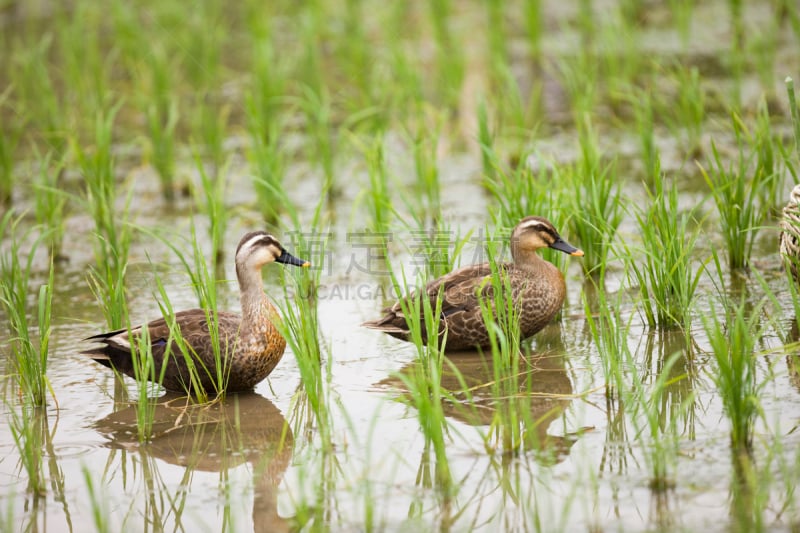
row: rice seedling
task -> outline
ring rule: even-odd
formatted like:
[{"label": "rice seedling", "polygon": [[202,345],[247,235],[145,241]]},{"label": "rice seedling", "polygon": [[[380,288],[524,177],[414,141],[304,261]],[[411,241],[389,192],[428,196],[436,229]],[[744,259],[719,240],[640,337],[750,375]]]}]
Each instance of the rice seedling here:
[{"label": "rice seedling", "polygon": [[612,162],[603,168],[595,134],[589,116],[585,115],[581,123],[579,139],[581,151],[580,161],[573,168],[557,169],[555,181],[564,181],[571,184],[574,192],[571,196],[572,211],[574,215],[569,222],[572,233],[576,235],[585,254],[582,264],[584,271],[588,274],[596,273],[599,268],[607,263],[612,244],[623,215],[620,180],[613,177],[616,172],[616,164]]},{"label": "rice seedling", "polygon": [[[576,122],[580,128],[580,123],[585,115],[592,113],[596,105],[598,97],[599,77],[599,68],[595,59],[591,54],[584,52],[558,62],[555,67],[558,75],[568,94],[570,101],[570,107]],[[590,15],[588,24],[593,25]],[[585,2],[589,0],[581,0]]]},{"label": "rice seedling", "polygon": [[778,174],[774,171],[771,155],[764,156],[766,152],[762,149],[760,158],[758,148],[747,150],[746,136],[751,144],[757,146],[772,142],[762,126],[755,138],[751,135],[742,121],[735,114],[733,117],[737,143],[737,154],[728,164],[717,148],[716,144],[712,141],[712,159],[709,163],[709,170],[698,164],[701,172],[709,188],[720,218],[723,238],[727,251],[729,269],[743,269],[748,267],[758,229],[765,221],[772,205],[764,198],[774,198]]},{"label": "rice seedling", "polygon": [[542,47],[541,43],[544,32],[544,18],[542,6],[542,0],[525,0],[523,5],[524,13],[524,20],[529,53],[535,64],[540,65],[542,58]]},{"label": "rice seedling", "polygon": [[89,467],[84,465],[82,469],[84,482],[88,492],[94,526],[98,533],[106,533],[115,531],[118,529],[110,524],[110,518],[112,514],[109,508],[109,501],[107,496],[101,487],[97,487],[92,471]]},{"label": "rice seedling", "polygon": [[731,21],[732,36],[731,41],[731,48],[728,55],[730,63],[731,72],[733,79],[731,99],[732,107],[737,108],[741,105],[741,88],[746,55],[745,52],[745,38],[746,34],[743,16],[743,0],[727,0]]},{"label": "rice seedling", "polygon": [[424,76],[419,66],[419,60],[413,48],[406,46],[408,42],[419,38],[419,28],[409,21],[414,20],[412,6],[406,2],[389,4],[386,18],[382,25],[385,29],[385,34],[391,36],[386,41],[385,61],[391,77],[384,80],[377,94],[382,95],[394,103],[388,105],[389,108],[407,110],[407,117],[417,115],[423,104],[427,104],[424,92]]},{"label": "rice seedling", "polygon": [[792,29],[795,36],[800,36],[800,8],[790,0],[785,0],[780,2],[776,10],[776,17],[780,18],[781,20],[788,21]]},{"label": "rice seedling", "polygon": [[783,202],[782,196],[783,192],[784,175],[781,171],[776,151],[781,151],[778,147],[780,143],[772,133],[772,123],[766,99],[761,98],[758,104],[754,131],[750,141],[756,156],[754,181],[759,184],[756,197],[765,212],[764,220],[768,219],[774,208]]},{"label": "rice seedling", "polygon": [[440,339],[442,329],[440,325],[442,298],[441,293],[434,304],[425,295],[422,283],[415,289],[408,286],[404,271],[399,279],[394,272],[389,272],[398,295],[417,293],[420,297],[402,298],[399,301],[409,329],[409,340],[415,346],[418,364],[414,366],[411,375],[397,374],[398,378],[402,381],[407,390],[411,405],[416,409],[420,427],[428,449],[432,448],[435,459],[433,485],[445,500],[449,500],[457,489],[453,482],[447,451],[447,425],[442,404],[445,392],[441,385],[442,371],[445,358],[446,334]]},{"label": "rice seedling", "polygon": [[[194,225],[191,225],[192,258],[187,258],[185,253],[173,243],[157,234],[153,234],[163,242],[176,254],[189,278],[198,300],[198,307],[204,310],[211,344],[214,354],[214,368],[210,369],[203,365],[181,335],[170,300],[160,279],[157,275],[155,281],[160,296],[159,306],[171,333],[165,357],[183,357],[189,374],[185,392],[193,394],[199,403],[206,403],[210,401],[223,398],[228,380],[230,368],[228,362],[227,354],[223,353],[219,327],[217,299],[217,270],[209,267],[199,243]],[[147,349],[142,345],[139,350],[139,367],[142,372],[155,376]],[[201,384],[205,381],[203,377],[210,378],[214,394],[213,398]],[[147,382],[138,381],[140,398],[147,395]],[[163,366],[157,382],[163,380]]]},{"label": "rice seedling", "polygon": [[[676,424],[677,416],[665,421],[662,416],[661,407],[674,383],[686,378],[686,376],[673,377],[672,369],[684,354],[676,352],[663,361],[663,366],[655,381],[649,389],[645,386],[637,372],[633,372],[632,379],[633,389],[628,393],[634,397],[628,399],[628,405],[635,405],[636,414],[633,418],[637,433],[644,447],[644,458],[650,472],[650,488],[656,492],[663,492],[675,486],[674,476],[677,463],[679,444],[679,436]],[[635,365],[631,364],[630,369],[636,369]]]},{"label": "rice seedling", "polygon": [[62,257],[61,251],[64,232],[65,212],[67,197],[59,188],[59,177],[65,165],[64,159],[53,162],[54,151],[49,151],[43,158],[38,154],[38,150],[34,149],[37,168],[35,173],[36,179],[34,186],[36,194],[35,201],[35,214],[37,222],[43,229],[48,249],[52,257],[56,259]]},{"label": "rice seedling", "polygon": [[[420,220],[429,219],[435,224],[441,217],[441,187],[439,177],[439,171],[437,159],[437,152],[441,136],[442,120],[441,116],[432,109],[428,109],[429,113],[423,119],[418,122],[417,128],[410,140],[413,156],[417,197],[424,199],[422,209],[414,209],[414,211],[423,211],[414,218]],[[418,205],[418,200],[412,203]],[[430,121],[435,122],[431,127]]]},{"label": "rice seedling", "polygon": [[581,168],[567,168],[565,178],[573,183],[572,203],[574,216],[569,221],[571,232],[581,244],[585,254],[582,264],[584,271],[592,276],[602,270],[602,266],[608,263],[614,239],[623,215],[623,203],[620,180],[614,178],[616,170],[615,164],[611,163],[604,168],[600,167],[598,162],[592,163],[594,148],[587,147]]},{"label": "rice seedling", "polygon": [[221,167],[216,167],[213,174],[208,171],[204,162],[196,152],[195,163],[200,179],[200,189],[193,189],[193,195],[202,212],[207,216],[209,225],[208,230],[213,253],[212,266],[211,272],[218,273],[224,271],[223,263],[225,254],[225,233],[227,228],[229,214],[225,203],[226,189],[228,181],[227,174],[228,163]]},{"label": "rice seedling", "polygon": [[16,179],[15,170],[15,153],[21,137],[24,131],[25,126],[23,117],[13,111],[8,102],[12,93],[12,87],[8,87],[4,92],[0,93],[0,112],[5,113],[7,107],[12,116],[7,122],[11,125],[6,128],[0,138],[0,204],[6,207],[10,207],[12,203],[12,195]]},{"label": "rice seedling", "polygon": [[625,259],[631,281],[638,287],[646,323],[651,327],[659,326],[666,327],[678,326],[688,332],[691,319],[691,308],[704,266],[697,267],[693,257],[701,229],[695,219],[693,210],[687,212],[679,209],[677,184],[673,181],[668,187],[660,170],[660,164],[657,160],[653,173],[654,190],[647,192],[650,206],[647,211],[635,213],[642,239],[643,257],[633,252],[624,243]]},{"label": "rice seedling", "polygon": [[[161,40],[152,30],[147,23],[158,16],[151,10],[144,14],[134,6],[116,0],[109,3],[106,14],[109,28],[114,37],[114,44],[119,53],[118,60],[123,72],[133,74],[140,69],[152,47],[157,47],[161,46]],[[161,11],[153,6],[154,10]],[[136,89],[140,88],[137,83]],[[140,82],[145,80],[136,80]]]},{"label": "rice seedling", "polygon": [[167,52],[161,47],[151,47],[148,56],[149,78],[152,94],[145,98],[143,104],[145,111],[150,154],[152,164],[160,179],[162,194],[165,200],[170,203],[174,200],[175,192],[175,131],[179,116],[177,101],[173,91],[172,71],[173,67],[169,62],[166,56]]},{"label": "rice seedling", "polygon": [[800,159],[800,112],[797,105],[793,79],[791,77],[787,76],[785,80],[785,84],[787,89],[791,120],[793,128],[795,144],[795,150],[797,158]]},{"label": "rice seedling", "polygon": [[[660,403],[657,407],[662,429],[668,425],[678,435],[694,439],[696,435],[699,402],[696,393],[698,389],[697,370],[695,363],[695,344],[693,338],[689,337],[682,331],[675,329],[657,329],[647,333],[643,362],[642,381],[651,380],[654,375],[656,383],[665,371],[668,375],[664,390],[660,394]],[[677,354],[676,362],[667,365],[671,358]]]},{"label": "rice seedling", "polygon": [[197,104],[200,108],[192,115],[196,117],[195,131],[198,139],[202,141],[204,158],[210,167],[205,173],[209,175],[213,182],[222,180],[226,158],[224,143],[225,143],[231,108],[228,104],[215,105],[211,102],[202,101]]},{"label": "rice seedling", "polygon": [[[596,301],[591,303],[587,292],[583,293],[583,303],[587,324],[593,340],[597,347],[602,366],[605,382],[606,396],[609,401],[616,399],[622,401],[620,397],[622,391],[627,389],[624,368],[624,364],[633,359],[628,342],[632,321],[633,314],[627,320],[623,319],[621,311],[622,301],[622,291],[617,292],[614,299],[610,300],[604,289],[596,286],[603,277],[605,267],[601,266],[600,276],[596,279],[590,278],[589,282],[596,287],[595,296]],[[608,409],[609,414],[614,410]]]},{"label": "rice seedling", "polygon": [[[568,227],[567,210],[562,207],[568,200],[563,195],[568,188],[555,185],[567,181],[566,171],[556,167],[548,168],[548,163],[542,163],[537,174],[527,162],[512,168],[498,168],[493,180],[485,180],[485,186],[498,208],[491,211],[492,221],[497,227],[512,228],[525,216],[538,215],[547,218],[557,227]],[[541,256],[563,271],[567,261],[565,254],[548,248],[541,251]]]},{"label": "rice seedling", "polygon": [[[760,393],[768,381],[757,381],[756,376],[756,361],[755,346],[763,334],[765,329],[761,314],[764,302],[759,302],[753,311],[747,311],[747,302],[742,298],[738,303],[730,302],[726,304],[722,316],[713,305],[703,317],[703,326],[708,338],[711,354],[716,364],[716,369],[711,375],[723,404],[725,413],[731,425],[730,440],[732,451],[738,455],[747,455],[752,451],[754,423],[755,418],[761,414]],[[719,259],[715,257],[718,272],[722,273]]]},{"label": "rice seedling", "polygon": [[369,30],[366,26],[366,12],[373,9],[377,6],[370,6],[366,11],[364,0],[346,0],[343,14],[344,30],[348,37],[340,43],[341,52],[338,56],[348,78],[350,87],[348,87],[354,94],[348,98],[353,109],[358,110],[367,109],[374,105],[375,92],[375,67],[377,63],[374,53],[376,49],[369,40],[368,35]]},{"label": "rice seedling", "polygon": [[776,54],[778,47],[778,42],[780,31],[781,20],[775,18],[771,18],[765,23],[769,26],[760,28],[759,31],[750,31],[750,40],[746,53],[747,57],[754,58],[755,68],[760,80],[761,90],[767,98],[772,102],[775,98],[775,62],[777,58]]},{"label": "rice seedling", "polygon": [[305,87],[314,94],[320,94],[324,89],[324,39],[326,32],[326,27],[324,23],[326,19],[325,6],[324,2],[314,1],[303,5],[295,14],[300,33],[300,47],[302,51],[296,64],[298,69],[296,76],[298,83]]},{"label": "rice seedling", "polygon": [[93,245],[96,265],[90,267],[88,274],[89,285],[96,298],[103,303],[101,307],[110,329],[121,329],[127,321],[127,310],[125,288],[124,284],[131,238],[131,230],[127,223],[128,211],[131,197],[130,193],[121,212],[116,205],[117,197],[114,164],[111,147],[113,123],[119,105],[107,110],[102,111],[97,114],[95,122],[95,147],[91,152],[76,144],[75,149],[80,170],[86,185],[84,196],[75,198],[91,215],[95,224]]},{"label": "rice seedling", "polygon": [[488,56],[490,72],[490,79],[498,85],[502,85],[502,81],[506,79],[510,68],[508,55],[507,44],[509,37],[505,25],[504,17],[506,12],[504,4],[501,0],[489,0],[485,3],[486,9],[486,17],[488,28],[487,35],[488,45]]},{"label": "rice seedling", "polygon": [[333,111],[331,98],[327,89],[323,87],[316,91],[309,86],[302,87],[302,95],[300,99],[300,107],[304,113],[308,130],[308,141],[309,159],[314,160],[321,170],[323,178],[322,185],[323,195],[327,195],[330,201],[340,196],[335,181],[335,157],[337,140],[335,135],[332,115]]},{"label": "rice seedling", "polygon": [[46,482],[43,464],[44,436],[42,430],[42,417],[47,417],[41,406],[23,405],[21,414],[14,409],[9,409],[9,427],[14,443],[19,453],[20,465],[27,475],[27,484],[26,491],[35,497],[46,494]]},{"label": "rice seedling", "polygon": [[[294,399],[293,409],[299,413],[304,405],[308,408],[306,414],[313,418],[319,431],[323,455],[327,456],[332,450],[333,418],[331,408],[333,402],[329,385],[331,378],[331,363],[324,361],[323,353],[328,347],[321,341],[318,312],[318,290],[322,273],[325,267],[326,248],[331,234],[325,231],[308,232],[300,229],[306,227],[321,228],[322,216],[327,199],[322,197],[317,204],[309,224],[301,223],[300,212],[292,202],[286,199],[285,204],[294,229],[290,231],[292,248],[300,255],[309,259],[310,266],[291,273],[282,270],[280,275],[284,292],[283,302],[276,302],[282,319],[275,323],[296,358],[303,389]],[[324,458],[326,468],[334,466],[327,464],[328,459]],[[312,426],[310,418],[306,425]],[[298,434],[307,432],[294,431]]]},{"label": "rice seedling", "polygon": [[[496,244],[490,241],[487,251],[491,273],[485,284],[481,289],[484,298],[479,299],[482,318],[489,334],[490,346],[494,375],[493,395],[497,398],[514,398],[520,393],[520,360],[523,356],[520,350],[521,335],[519,325],[519,302],[514,301],[511,285],[505,271],[500,268],[496,259],[497,255]],[[514,401],[498,401],[498,407],[486,438],[487,450],[498,450],[501,454],[516,455],[522,452],[526,447],[528,437],[537,435],[535,431],[525,431],[534,425],[529,412]]]},{"label": "rice seedling", "polygon": [[646,176],[651,176],[650,170],[655,168],[657,164],[656,162],[659,157],[658,149],[655,143],[654,118],[654,107],[651,95],[649,91],[638,89],[634,89],[630,95],[631,103],[633,104],[636,124],[640,143],[641,154],[646,170]]},{"label": "rice seedling", "polygon": [[593,6],[593,0],[579,0],[578,5],[577,21],[578,31],[580,32],[582,48],[589,51],[594,43],[595,34],[597,30],[597,26]]},{"label": "rice seedling", "polygon": [[260,210],[265,221],[269,224],[277,223],[282,203],[280,196],[286,169],[286,159],[281,141],[284,125],[283,112],[280,107],[280,99],[284,92],[285,76],[283,63],[275,50],[269,35],[270,30],[266,29],[267,35],[260,38],[254,53],[253,79],[245,98],[246,119],[250,142],[247,154],[254,172],[254,185]]},{"label": "rice seedling", "polygon": [[66,148],[66,119],[61,98],[56,89],[54,79],[48,67],[50,63],[49,58],[53,44],[53,33],[46,33],[36,42],[26,42],[14,47],[13,62],[15,69],[11,70],[11,75],[16,82],[12,87],[16,92],[7,94],[17,94],[19,99],[17,112],[29,119],[29,127],[43,137],[49,149],[53,150],[55,159],[60,159]]},{"label": "rice seedling", "polygon": [[421,275],[428,279],[435,279],[453,270],[464,246],[471,240],[472,231],[462,237],[453,229],[451,225],[440,218],[432,227],[425,226],[424,221],[416,220],[416,226],[410,227],[409,251],[413,258],[414,265],[418,267],[417,274]]},{"label": "rice seedling", "polygon": [[450,0],[434,0],[429,4],[430,10],[429,14],[434,33],[434,37],[436,44],[436,65],[437,81],[434,86],[440,88],[441,92],[439,96],[447,108],[454,109],[457,105],[465,74],[465,58],[460,43],[450,27],[450,23],[453,19],[452,15],[453,9]]},{"label": "rice seedling", "polygon": [[[368,189],[362,193],[362,197],[366,202],[370,218],[370,230],[385,237],[390,226],[389,216],[394,212],[390,195],[389,172],[384,155],[384,139],[382,134],[378,134],[370,141],[360,137],[352,136],[352,142],[364,156],[366,160],[369,185]],[[384,248],[387,244],[383,238]]]},{"label": "rice seedling", "polygon": [[[598,348],[606,383],[606,395],[610,406],[617,401],[622,411],[611,427],[624,431],[624,417],[631,421],[634,431],[633,437],[641,443],[645,463],[649,471],[651,490],[662,492],[674,486],[673,476],[676,465],[679,439],[677,428],[678,416],[664,417],[663,407],[673,387],[688,376],[684,375],[675,376],[672,370],[683,356],[681,352],[666,354],[657,373],[654,383],[648,386],[643,375],[637,369],[638,363],[629,343],[634,314],[624,320],[622,311],[623,291],[619,291],[611,300],[604,290],[597,290],[594,310],[584,295],[584,307],[590,332]],[[615,442],[628,442],[633,439],[619,435]],[[679,411],[684,410],[689,403],[678,406]]]},{"label": "rice seedling", "polygon": [[625,96],[630,87],[637,85],[644,76],[645,70],[648,66],[645,55],[638,52],[641,48],[640,37],[641,33],[640,29],[641,25],[638,21],[631,20],[629,16],[638,17],[638,14],[627,15],[624,3],[615,17],[600,27],[598,33],[598,41],[594,58],[599,64],[600,78],[605,86],[602,90],[603,95],[609,102],[612,107],[617,108],[620,103],[624,104]]},{"label": "rice seedling", "polygon": [[267,128],[269,132],[264,136],[251,130],[251,143],[248,150],[248,155],[253,172],[253,185],[256,193],[257,205],[264,221],[268,224],[276,224],[280,216],[285,209],[284,202],[283,184],[286,171],[286,158],[280,138],[281,124],[277,122],[271,122]]},{"label": "rice seedling", "polygon": [[[292,278],[292,283],[284,283],[285,299],[279,306],[281,310],[281,320],[277,325],[295,357],[303,386],[303,393],[313,416],[325,452],[332,451],[332,424],[330,391],[328,385],[331,378],[331,369],[330,362],[323,362],[323,346],[320,342],[317,293],[322,265],[312,265],[309,269],[304,269]],[[296,232],[292,245],[300,254],[313,254],[324,258],[325,234],[306,235]]]},{"label": "rice seedling", "polygon": [[675,132],[675,136],[684,139],[684,149],[691,156],[699,155],[702,148],[702,139],[703,127],[706,115],[705,104],[705,92],[702,86],[699,70],[696,66],[689,67],[679,64],[675,64],[671,71],[677,85],[677,102],[673,102],[669,107],[662,110],[661,114],[665,119],[669,127]]},{"label": "rice seedling", "polygon": [[[197,5],[188,16],[180,17],[185,23],[179,27],[185,30],[178,33],[177,37],[181,51],[185,54],[184,63],[187,77],[192,87],[196,88],[203,99],[212,93],[220,78],[222,63],[223,43],[227,37],[226,33],[228,29],[227,13],[222,5],[214,2],[204,2]],[[210,117],[213,122],[217,117]],[[175,15],[168,12],[169,17]]]},{"label": "rice seedling", "polygon": [[97,110],[105,107],[108,103],[107,99],[110,94],[108,74],[111,70],[109,66],[117,53],[113,47],[107,49],[101,41],[101,28],[105,11],[90,2],[78,2],[70,13],[57,12],[54,27],[57,45],[54,50],[57,54],[56,61],[63,73],[63,80],[70,89],[65,97],[72,111],[74,126],[78,128],[88,124],[80,117],[93,116]]},{"label": "rice seedling", "polygon": [[12,488],[6,499],[5,509],[0,514],[0,527],[2,527],[4,531],[12,531],[18,527],[19,521],[15,514],[14,504],[16,503],[17,490]]},{"label": "rice seedling", "polygon": [[341,494],[343,487],[340,479],[342,471],[336,454],[311,450],[311,453],[301,455],[295,450],[295,457],[302,457],[297,461],[298,465],[299,480],[302,486],[309,487],[299,498],[292,497],[291,505],[294,515],[290,521],[292,530],[329,531],[336,529],[338,515],[340,506],[337,496]]},{"label": "rice seedling", "polygon": [[492,181],[496,179],[496,173],[500,165],[500,160],[498,155],[495,150],[495,133],[490,123],[488,110],[485,101],[481,100],[478,109],[478,140],[481,151],[482,161],[482,165],[484,180]]},{"label": "rice seedling", "polygon": [[[158,387],[162,382],[167,365],[163,363],[159,373],[155,366],[148,328],[143,328],[141,334],[135,337],[131,347],[131,354],[137,387],[137,397],[135,402],[137,435],[139,442],[146,442],[152,438],[156,403],[153,399],[154,392],[158,392]],[[163,287],[159,280],[158,285],[163,295]],[[165,356],[165,363],[171,356],[171,352]],[[159,304],[163,309],[165,305]]]},{"label": "rice seedling", "polygon": [[[30,240],[30,231],[18,236],[18,227],[21,217],[14,218],[13,210],[9,210],[0,222],[0,236],[7,236],[10,247],[0,257],[0,302],[9,322],[11,360],[14,376],[28,405],[41,406],[45,405],[47,391],[52,391],[46,375],[49,350],[54,272],[51,260],[47,281],[39,286],[36,311],[37,320],[35,330],[28,320],[28,297],[32,290],[33,264],[37,250],[45,235],[40,236],[34,240],[27,251],[22,251],[23,242]],[[23,264],[22,257],[26,258]]]},{"label": "rice seedling", "polygon": [[675,24],[675,28],[680,38],[683,48],[686,49],[689,42],[694,3],[693,0],[668,0],[668,5]]},{"label": "rice seedling", "polygon": [[769,505],[769,487],[771,483],[769,468],[758,465],[753,458],[745,454],[735,456],[732,464],[733,474],[730,482],[731,518],[730,531],[737,532],[768,531],[765,513]]},{"label": "rice seedling", "polygon": [[484,185],[491,197],[498,205],[498,209],[492,211],[493,221],[497,226],[512,227],[526,216],[534,214],[544,216],[550,220],[558,227],[563,226],[566,220],[564,212],[556,207],[561,203],[562,188],[554,185],[564,178],[557,169],[550,170],[544,169],[537,174],[526,162],[513,168],[505,168],[497,167],[497,171],[494,176],[484,181]]}]

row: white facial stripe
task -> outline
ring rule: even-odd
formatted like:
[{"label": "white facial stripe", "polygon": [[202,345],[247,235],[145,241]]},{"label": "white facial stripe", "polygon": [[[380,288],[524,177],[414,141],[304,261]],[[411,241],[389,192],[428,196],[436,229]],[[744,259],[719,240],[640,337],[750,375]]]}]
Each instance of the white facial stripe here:
[{"label": "white facial stripe", "polygon": [[241,246],[240,251],[250,251],[255,246],[257,242],[261,241],[264,237],[264,234],[257,234],[250,239]]},{"label": "white facial stripe", "polygon": [[517,226],[519,230],[527,229],[533,229],[538,231],[547,230],[547,225],[541,221],[537,220],[531,220]]}]

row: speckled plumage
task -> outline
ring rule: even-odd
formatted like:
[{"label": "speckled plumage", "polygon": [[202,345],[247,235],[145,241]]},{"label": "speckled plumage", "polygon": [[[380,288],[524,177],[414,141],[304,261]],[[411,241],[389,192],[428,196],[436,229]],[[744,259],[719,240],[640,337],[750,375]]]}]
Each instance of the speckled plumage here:
[{"label": "speckled plumage", "polygon": [[[273,323],[278,317],[277,311],[263,291],[261,268],[272,261],[299,266],[308,266],[307,262],[297,259],[286,251],[275,238],[264,232],[251,232],[242,237],[236,252],[236,269],[240,290],[242,315],[223,311],[217,313],[219,337],[219,352],[227,378],[224,382],[224,389],[231,392],[249,390],[271,373],[284,353],[286,342]],[[168,390],[183,392],[191,390],[189,369],[186,359],[175,343],[170,340],[170,326],[163,317],[141,326],[99,334],[87,339],[103,345],[84,352],[97,362],[131,377],[136,378],[131,352],[131,343],[142,336],[143,329],[147,328],[157,376],[164,367],[163,386]],[[201,387],[208,393],[216,392],[215,382],[217,377],[215,346],[210,332],[207,311],[201,308],[175,312],[174,319],[186,344],[193,351]],[[172,350],[167,349],[171,342]]]},{"label": "speckled plumage", "polygon": [[[519,309],[520,330],[523,339],[532,336],[550,322],[562,306],[566,291],[563,275],[557,268],[537,255],[536,250],[545,247],[550,247],[572,255],[584,255],[581,251],[563,241],[551,223],[544,218],[530,216],[520,221],[512,232],[511,243],[513,262],[499,265],[508,276],[513,298]],[[489,336],[482,318],[478,295],[491,298],[493,289],[490,283],[486,283],[487,277],[491,276],[491,269],[488,262],[461,268],[428,283],[424,291],[434,309],[440,290],[442,294],[442,306],[440,318],[440,337],[446,332],[446,350],[453,351],[489,346]],[[384,310],[384,316],[376,320],[365,322],[362,326],[382,331],[397,338],[409,341],[409,330],[402,309],[403,305],[399,301]]]},{"label": "speckled plumage", "polygon": [[788,268],[796,284],[800,284],[800,274],[797,267],[800,263],[800,185],[796,185],[791,192],[789,201],[783,210],[783,214],[780,224],[781,229],[780,238],[780,252],[784,259],[784,263]]}]

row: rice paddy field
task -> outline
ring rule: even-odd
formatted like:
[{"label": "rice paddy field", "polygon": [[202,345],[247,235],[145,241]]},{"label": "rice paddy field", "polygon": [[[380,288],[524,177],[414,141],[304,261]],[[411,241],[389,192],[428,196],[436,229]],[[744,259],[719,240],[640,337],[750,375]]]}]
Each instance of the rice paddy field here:
[{"label": "rice paddy field", "polygon": [[[259,1],[0,0],[0,532],[127,531],[609,531],[800,532],[800,291],[786,272],[778,248],[779,223],[800,169],[800,124],[793,80],[800,78],[800,6],[795,0],[495,0],[380,2],[363,0]],[[239,310],[233,252],[243,233],[267,229],[293,254],[311,262],[310,269],[264,268],[264,288],[280,312],[288,350],[275,370],[250,393],[186,396],[115,374],[83,355],[86,337],[194,307]],[[526,215],[543,215],[585,256],[543,253],[565,274],[568,295],[556,320],[520,346],[515,321],[496,316],[493,347],[483,352],[449,354],[361,327],[401,294],[460,265],[509,259],[509,231]]]}]

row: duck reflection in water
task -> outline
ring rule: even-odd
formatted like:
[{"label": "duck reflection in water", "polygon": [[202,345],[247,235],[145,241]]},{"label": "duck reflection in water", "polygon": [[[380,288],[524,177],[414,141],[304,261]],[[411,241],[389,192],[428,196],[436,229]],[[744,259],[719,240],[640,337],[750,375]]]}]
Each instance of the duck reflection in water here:
[{"label": "duck reflection in water", "polygon": [[[169,393],[155,401],[153,421],[153,438],[141,444],[137,438],[137,412],[133,406],[115,412],[95,423],[95,428],[109,440],[107,445],[112,449],[138,450],[143,460],[142,475],[146,476],[145,463],[154,464],[150,458],[187,468],[183,483],[189,484],[192,471],[219,472],[226,475],[228,470],[246,463],[252,464],[254,493],[252,516],[255,532],[290,531],[290,525],[277,512],[277,488],[290,462],[293,440],[293,435],[284,417],[271,401],[255,393],[243,393],[231,395],[224,400],[209,404],[187,404],[187,398],[176,393]],[[175,516],[176,525],[181,527],[180,516]]]},{"label": "duck reflection in water", "polygon": [[[471,426],[489,426],[497,423],[499,413],[503,410],[507,413],[516,412],[522,430],[525,448],[536,452],[537,461],[547,464],[559,463],[565,459],[573,445],[584,431],[592,428],[583,428],[578,432],[557,436],[548,434],[548,429],[552,422],[560,418],[570,403],[573,392],[572,384],[566,372],[563,350],[536,353],[519,357],[519,373],[515,376],[506,376],[504,384],[497,380],[492,355],[473,351],[448,353],[442,369],[441,387],[448,397],[442,404],[445,416]],[[377,387],[395,389],[408,393],[400,376],[391,376],[376,384]],[[398,372],[402,375],[412,376],[420,363],[415,361],[405,366]],[[499,450],[507,453],[512,450]]]},{"label": "duck reflection in water", "polygon": [[[790,383],[800,393],[800,349],[787,350],[786,355],[787,370]],[[792,319],[791,328],[789,335],[784,344],[787,344],[800,342],[800,326],[798,326],[799,317],[795,316]]]}]

